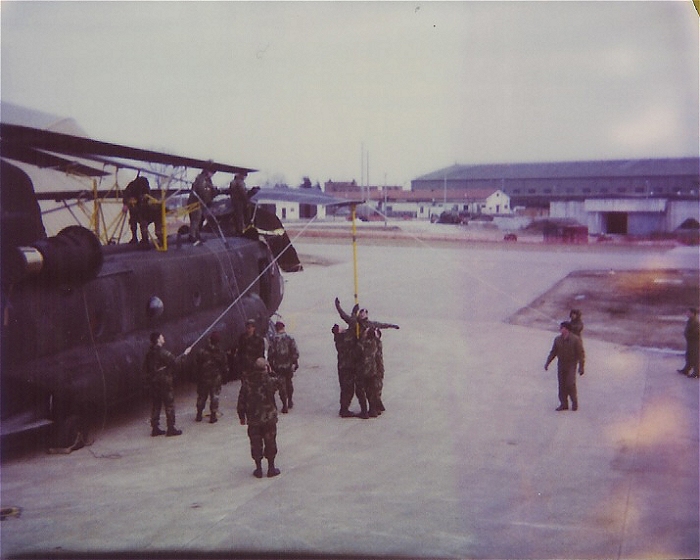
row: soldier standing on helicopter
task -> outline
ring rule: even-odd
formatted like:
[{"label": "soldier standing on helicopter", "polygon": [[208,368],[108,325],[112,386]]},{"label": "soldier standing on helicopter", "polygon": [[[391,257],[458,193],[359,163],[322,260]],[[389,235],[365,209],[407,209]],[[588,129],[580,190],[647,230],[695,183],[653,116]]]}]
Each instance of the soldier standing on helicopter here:
[{"label": "soldier standing on helicopter", "polygon": [[150,186],[147,178],[142,176],[138,176],[125,187],[123,197],[123,207],[122,212],[129,214],[129,224],[132,238],[129,242],[133,244],[138,243],[138,237],[137,233],[139,226],[141,231],[141,243],[148,243],[148,221],[146,213],[148,203],[147,196],[150,192]]},{"label": "soldier standing on helicopter", "polygon": [[196,421],[201,422],[204,409],[208,398],[210,403],[210,423],[216,423],[219,404],[219,396],[221,391],[222,381],[228,370],[226,355],[219,345],[220,341],[220,336],[218,332],[214,332],[210,336],[208,344],[198,352],[196,362],[197,372],[197,397],[196,406],[197,410]]},{"label": "soldier standing on helicopter", "polygon": [[[152,430],[151,435],[153,437],[165,434],[167,436],[177,436],[183,432],[175,427],[174,388],[174,370],[181,367],[185,357],[190,353],[191,349],[187,348],[181,357],[177,358],[170,352],[163,347],[165,343],[164,335],[159,332],[153,332],[150,336],[151,345],[146,355],[143,367],[147,386],[150,391],[152,400],[151,421]],[[161,430],[159,426],[161,410],[164,406],[168,431]]]},{"label": "soldier standing on helicopter", "polygon": [[280,397],[282,400],[282,413],[287,413],[289,409],[293,407],[292,395],[294,390],[292,380],[294,373],[298,368],[299,351],[294,338],[287,333],[283,322],[279,321],[275,324],[275,335],[272,337],[268,351],[268,360],[273,373],[280,379]]}]

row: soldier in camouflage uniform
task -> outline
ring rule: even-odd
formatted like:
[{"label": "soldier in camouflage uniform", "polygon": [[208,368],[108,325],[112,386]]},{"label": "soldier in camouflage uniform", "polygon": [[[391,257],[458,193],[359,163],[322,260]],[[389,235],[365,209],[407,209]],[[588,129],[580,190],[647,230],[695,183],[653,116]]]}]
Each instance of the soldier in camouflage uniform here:
[{"label": "soldier in camouflage uniform", "polygon": [[256,331],[256,323],[254,319],[250,319],[245,322],[246,330],[239,338],[236,350],[236,360],[243,382],[246,376],[252,369],[257,359],[265,357],[265,342],[262,336],[258,335]]},{"label": "soldier in camouflage uniform", "polygon": [[221,391],[222,381],[227,372],[228,366],[226,356],[220,346],[220,336],[218,332],[213,332],[210,337],[208,344],[198,352],[196,362],[197,372],[197,397],[196,406],[197,410],[196,421],[201,423],[203,411],[208,398],[210,402],[210,423],[216,423],[219,404],[219,396]]},{"label": "soldier in camouflage uniform", "polygon": [[196,178],[193,183],[191,192],[188,198],[188,205],[198,203],[197,208],[190,213],[190,229],[189,240],[196,244],[201,244],[201,239],[200,231],[204,218],[204,212],[211,203],[218,192],[217,188],[214,186],[211,178],[215,172],[212,164],[208,164]]},{"label": "soldier in camouflage uniform", "polygon": [[274,463],[277,452],[276,436],[277,430],[277,410],[275,400],[275,392],[278,388],[278,380],[271,376],[269,365],[264,358],[258,358],[246,379],[241,385],[237,405],[237,411],[241,425],[248,425],[248,435],[251,447],[251,455],[256,465],[254,476],[262,479],[262,458],[267,458],[268,466],[267,477],[273,477],[279,475],[280,471]]},{"label": "soldier in camouflage uniform", "polygon": [[358,376],[362,379],[369,406],[368,412],[366,416],[361,414],[362,418],[370,417],[375,418],[381,413],[379,409],[381,385],[380,369],[383,365],[380,360],[380,355],[378,349],[378,336],[379,330],[371,327],[363,331],[358,342],[360,358]]},{"label": "soldier in camouflage uniform", "polygon": [[383,404],[382,397],[383,386],[385,369],[384,370],[383,351],[383,347],[381,339],[382,337],[382,331],[378,329],[376,330],[377,360],[377,370],[378,374],[377,379],[377,413],[380,414],[386,410]]},{"label": "soldier in camouflage uniform", "polygon": [[294,373],[298,368],[299,351],[294,338],[286,332],[284,322],[278,321],[275,325],[276,334],[272,337],[268,351],[268,360],[273,373],[280,379],[280,397],[282,400],[282,413],[287,413],[293,406],[292,398],[294,389],[292,380]]},{"label": "soldier in camouflage uniform", "polygon": [[354,394],[356,395],[361,408],[360,417],[367,417],[367,401],[362,380],[357,380],[357,357],[358,349],[357,340],[354,333],[349,329],[344,329],[335,323],[331,330],[334,336],[334,340],[337,353],[337,365],[340,390],[340,405],[339,416],[345,418],[356,416],[349,409]]},{"label": "soldier in camouflage uniform", "polygon": [[[190,353],[190,348],[186,349],[182,357],[178,358],[164,348],[165,339],[162,333],[154,332],[150,335],[151,345],[145,357],[143,368],[146,384],[152,398],[151,424],[152,428],[151,436],[155,437],[160,435],[177,436],[182,433],[175,425],[174,390],[174,369],[180,368],[184,359]],[[164,406],[167,425],[167,432],[160,429],[159,424],[161,410]]]}]

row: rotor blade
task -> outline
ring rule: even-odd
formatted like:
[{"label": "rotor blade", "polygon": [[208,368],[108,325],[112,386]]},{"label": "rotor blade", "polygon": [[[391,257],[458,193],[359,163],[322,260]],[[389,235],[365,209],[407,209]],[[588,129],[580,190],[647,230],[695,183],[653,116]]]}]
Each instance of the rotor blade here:
[{"label": "rotor blade", "polygon": [[32,165],[41,168],[48,168],[63,172],[68,172],[86,176],[104,176],[109,175],[109,173],[72,160],[67,159],[26,146],[9,144],[4,140],[0,142],[0,156],[5,159],[13,160]]},{"label": "rotor blade", "polygon": [[92,156],[116,157],[140,161],[195,168],[203,168],[209,166],[212,170],[230,173],[249,173],[257,170],[193,158],[183,157],[156,151],[109,143],[76,136],[5,123],[0,123],[0,135],[3,140],[15,145],[50,151],[60,154],[77,156],[89,159]]}]

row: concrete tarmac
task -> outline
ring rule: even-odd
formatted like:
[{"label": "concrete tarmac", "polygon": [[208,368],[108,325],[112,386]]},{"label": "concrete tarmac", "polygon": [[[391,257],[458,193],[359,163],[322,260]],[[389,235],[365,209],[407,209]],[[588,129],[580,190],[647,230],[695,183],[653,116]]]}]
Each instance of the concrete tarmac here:
[{"label": "concrete tarmac", "polygon": [[221,418],[217,424],[195,423],[195,387],[180,389],[175,407],[183,436],[150,438],[146,403],[104,424],[92,446],[67,455],[25,454],[2,463],[2,507],[21,507],[21,515],[1,521],[1,557],[281,557],[606,558],[699,558],[698,382],[676,374],[684,359],[678,352],[626,347],[585,337],[586,374],[578,379],[580,410],[557,413],[556,363],[545,373],[543,364],[568,308],[552,319],[550,331],[507,325],[506,319],[575,269],[698,268],[698,248],[569,251],[538,248],[504,250],[496,246],[463,248],[359,246],[358,251],[359,297],[372,319],[400,324],[401,329],[384,331],[386,412],[376,419],[339,419],[336,355],[330,328],[340,322],[332,302],[337,295],[349,312],[354,290],[351,246],[295,242],[298,251],[307,263],[303,273],[286,275],[285,298],[280,312],[301,351],[300,368],[295,377],[294,409],[279,418],[277,478],[255,479],[245,427],[239,424],[235,411],[239,382],[225,384],[221,397]]}]

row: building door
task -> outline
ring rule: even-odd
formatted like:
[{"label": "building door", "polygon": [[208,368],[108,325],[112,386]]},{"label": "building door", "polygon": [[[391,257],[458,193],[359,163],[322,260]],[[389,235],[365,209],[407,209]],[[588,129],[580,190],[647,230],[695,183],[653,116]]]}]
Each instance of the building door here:
[{"label": "building door", "polygon": [[626,235],[628,232],[628,215],[624,212],[610,212],[605,214],[605,233],[610,234],[615,234]]},{"label": "building door", "polygon": [[304,219],[308,219],[316,217],[317,213],[317,206],[312,204],[300,204],[300,218]]}]

